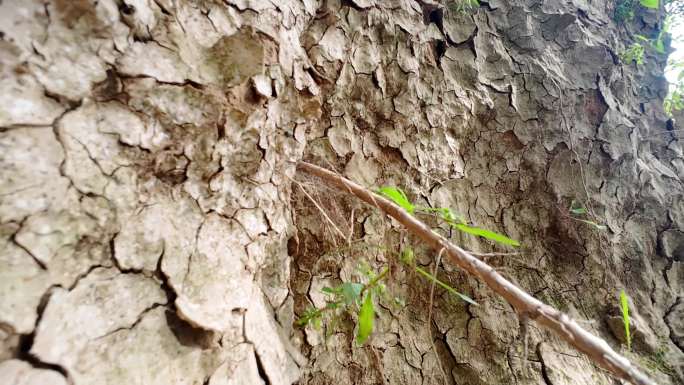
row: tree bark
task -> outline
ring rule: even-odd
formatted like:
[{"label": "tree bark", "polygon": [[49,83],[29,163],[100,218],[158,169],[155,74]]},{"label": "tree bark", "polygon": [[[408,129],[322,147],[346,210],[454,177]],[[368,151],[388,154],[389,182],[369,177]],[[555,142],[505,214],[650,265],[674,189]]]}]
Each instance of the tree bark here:
[{"label": "tree bark", "polygon": [[[304,188],[348,239],[343,239],[322,216],[319,208],[292,185],[298,161],[307,160],[330,167],[365,187],[400,186],[421,205],[452,208],[469,221],[522,241],[520,256],[495,256],[489,261],[522,288],[576,318],[594,321],[584,326],[620,350],[624,335],[617,295],[624,287],[631,299],[633,349],[628,358],[643,365],[659,384],[680,384],[684,376],[682,274],[684,246],[684,157],[678,131],[670,131],[662,110],[664,56],[648,51],[645,66],[618,63],[630,34],[655,34],[663,15],[641,9],[634,23],[619,25],[611,18],[614,2],[490,0],[465,13],[431,0],[228,0],[224,1],[158,0],[4,0],[0,8],[0,380],[10,384],[118,384],[122,383],[299,384],[347,383],[364,384],[613,384],[613,378],[545,331],[530,327],[528,356],[523,357],[521,328],[511,307],[462,272],[444,265],[438,276],[477,300],[480,306],[465,306],[438,289],[432,325],[427,325],[429,284],[399,266],[378,248],[414,247],[419,264],[435,266],[431,253],[379,213],[340,193],[306,180]],[[393,265],[387,291],[407,306],[379,303],[375,331],[365,347],[355,346],[353,318],[318,330],[293,325],[307,307],[325,304],[320,288],[357,278],[355,268],[364,263],[375,269]],[[444,231],[455,242],[478,253],[500,251],[485,240]],[[573,200],[591,212],[576,219],[569,209]],[[601,231],[579,218],[607,226]]]}]

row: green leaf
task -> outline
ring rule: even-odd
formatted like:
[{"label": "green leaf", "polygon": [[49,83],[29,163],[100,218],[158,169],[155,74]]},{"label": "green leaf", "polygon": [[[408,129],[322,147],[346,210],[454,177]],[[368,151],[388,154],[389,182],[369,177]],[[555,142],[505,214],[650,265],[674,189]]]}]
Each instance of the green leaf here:
[{"label": "green leaf", "polygon": [[582,206],[574,207],[576,206],[576,202],[574,199],[571,203],[570,212],[577,215],[586,214],[587,214],[587,210],[583,207]]},{"label": "green leaf", "polygon": [[578,220],[589,225],[590,225],[598,230],[604,231],[602,230],[607,230],[607,226],[598,224],[599,223],[594,222],[589,220],[577,219]]},{"label": "green leaf", "polygon": [[452,294],[460,298],[466,302],[477,306],[479,304],[468,296],[459,292],[452,287],[445,283],[441,281],[428,272],[421,268],[417,266],[415,268],[416,271],[428,279],[441,287],[445,289]]},{"label": "green leaf", "polygon": [[371,293],[367,294],[361,307],[358,316],[358,327],[356,339],[358,345],[363,345],[373,331],[373,327],[375,314]]},{"label": "green leaf", "polygon": [[301,318],[296,321],[296,326],[304,327],[310,323],[314,323],[314,327],[317,319],[321,320],[320,319],[321,315],[321,311],[313,307],[308,307],[304,312]]},{"label": "green leaf", "polygon": [[346,282],[341,285],[341,292],[343,300],[346,305],[351,305],[354,303],[358,303],[361,292],[363,288],[363,284]]},{"label": "green leaf", "polygon": [[663,41],[659,39],[655,43],[654,48],[656,51],[657,52],[661,54],[665,54],[666,53]]},{"label": "green leaf", "polygon": [[620,294],[620,298],[623,321],[625,328],[625,335],[626,337],[628,350],[631,350],[630,322],[629,313],[629,308],[628,299],[626,294],[624,290],[621,290]]},{"label": "green leaf", "polygon": [[311,318],[302,317],[298,319],[297,318],[296,324],[297,326],[302,327],[306,326],[309,323],[310,319]]},{"label": "green leaf", "polygon": [[514,240],[503,235],[489,230],[483,229],[476,227],[469,226],[461,223],[461,224],[452,225],[457,229],[466,233],[482,237],[488,239],[492,240],[499,243],[516,247],[521,245],[518,241]]},{"label": "green leaf", "polygon": [[421,208],[420,210],[431,213],[438,213],[442,218],[446,222],[450,224],[457,223],[466,223],[462,216],[456,214],[449,208],[443,208],[439,207],[437,208]]},{"label": "green leaf", "polygon": [[659,0],[640,0],[640,4],[646,8],[657,9],[659,8]]},{"label": "green leaf", "polygon": [[323,287],[321,290],[321,292],[328,294],[335,294],[337,291],[335,289],[328,287]]},{"label": "green leaf", "polygon": [[585,208],[581,207],[577,208],[572,208],[570,211],[574,214],[579,215],[583,214],[587,214],[587,210]]},{"label": "green leaf", "polygon": [[393,187],[383,187],[378,190],[378,193],[388,198],[411,214],[413,214],[415,210],[415,206],[409,201],[405,193],[401,189]]}]

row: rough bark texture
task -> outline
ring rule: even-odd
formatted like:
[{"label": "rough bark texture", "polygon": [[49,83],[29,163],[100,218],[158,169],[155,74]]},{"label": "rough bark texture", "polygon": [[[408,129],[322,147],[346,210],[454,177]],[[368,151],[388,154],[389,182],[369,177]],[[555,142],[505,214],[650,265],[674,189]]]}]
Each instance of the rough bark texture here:
[{"label": "rough bark texture", "polygon": [[[415,247],[418,263],[434,267],[434,256],[373,209],[304,178],[304,186],[343,232],[350,231],[359,246],[349,248],[293,182],[296,161],[306,159],[336,170],[365,186],[398,185],[420,204],[452,207],[473,223],[509,234],[524,243],[520,256],[492,258],[503,273],[542,300],[564,310],[618,347],[624,338],[616,293],[625,287],[632,300],[634,347],[630,356],[662,384],[680,384],[684,375],[684,198],[684,155],[677,131],[670,132],[662,110],[664,58],[649,55],[645,66],[620,65],[617,58],[630,28],[640,24],[643,34],[656,30],[658,13],[640,13],[632,27],[617,26],[611,18],[613,2],[585,0],[490,0],[472,12],[458,14],[428,0],[180,1],[162,0],[46,1],[4,0],[0,5],[0,356],[0,381],[11,384],[119,384],[123,383],[300,384],[612,384],[616,381],[550,335],[530,326],[528,357],[523,357],[520,323],[511,308],[459,271],[445,265],[440,277],[477,300],[480,306],[465,306],[438,289],[431,324],[427,325],[429,285],[373,246]],[[375,333],[365,348],[353,344],[353,320],[347,318],[330,330],[296,329],[292,323],[309,305],[324,306],[321,287],[352,278],[362,260],[374,267],[393,265],[388,290],[407,305],[379,304]],[[601,232],[569,216],[570,201],[582,202],[609,229]],[[452,238],[467,249],[486,252],[497,249],[483,240],[455,233]]]}]

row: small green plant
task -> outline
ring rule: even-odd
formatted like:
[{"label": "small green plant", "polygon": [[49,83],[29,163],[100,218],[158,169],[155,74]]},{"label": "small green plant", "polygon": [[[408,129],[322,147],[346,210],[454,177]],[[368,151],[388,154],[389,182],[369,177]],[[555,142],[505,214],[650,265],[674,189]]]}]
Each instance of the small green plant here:
[{"label": "small green plant", "polygon": [[573,199],[570,206],[569,211],[571,215],[569,217],[574,220],[588,225],[594,228],[594,229],[602,231],[607,230],[607,226],[588,219],[581,218],[578,216],[584,216],[588,215],[588,211],[584,207],[580,205]]},{"label": "small green plant", "polygon": [[642,65],[644,61],[645,48],[644,48],[643,44],[638,42],[634,42],[624,51],[620,55],[620,60],[625,63],[629,64],[635,61],[637,65]]},{"label": "small green plant", "polygon": [[665,43],[664,44],[665,36],[668,34],[673,23],[673,19],[671,15],[668,15],[665,19],[662,27],[656,37],[651,39],[645,36],[637,34],[635,37],[636,41],[631,44],[627,49],[620,54],[620,59],[625,63],[630,63],[634,61],[639,65],[643,64],[646,48],[650,49],[660,54],[666,54]]},{"label": "small green plant", "polygon": [[624,290],[620,290],[620,301],[624,327],[625,327],[625,336],[627,343],[627,349],[631,351],[631,345],[630,324],[629,307],[628,300],[627,296]]},{"label": "small green plant", "polygon": [[[345,282],[335,287],[324,287],[320,291],[327,295],[326,304],[323,308],[309,307],[296,322],[296,326],[305,327],[310,324],[317,330],[321,329],[324,319],[329,320],[331,324],[327,327],[326,336],[331,332],[342,314],[356,315],[357,323],[356,342],[360,347],[366,342],[374,329],[375,315],[375,308],[374,301],[386,300],[386,287],[382,282],[388,275],[390,267],[386,267],[378,274],[365,264],[361,264],[358,269],[369,282],[364,284],[353,282]],[[415,264],[415,259],[412,249],[406,248],[401,251],[398,256],[402,264],[411,268],[423,277],[445,289],[462,300],[473,305],[479,305],[473,299],[450,286]],[[405,301],[397,296],[391,300],[396,306],[405,307]]]},{"label": "small green plant", "polygon": [[317,330],[321,328],[324,316],[331,314],[330,318],[333,324],[337,322],[338,317],[345,312],[349,314],[357,314],[357,333],[356,338],[357,344],[362,345],[372,332],[375,315],[374,299],[384,293],[386,287],[381,282],[387,275],[390,267],[385,267],[379,275],[365,265],[359,268],[368,280],[366,284],[351,282],[345,282],[335,287],[325,287],[320,290],[327,295],[326,305],[322,308],[309,307],[296,322],[297,325],[303,327],[310,324]]},{"label": "small green plant", "polygon": [[655,9],[659,9],[659,0],[618,0],[615,8],[614,15],[614,20],[618,23],[623,23],[628,22],[633,20],[635,16],[635,12],[638,6],[640,5],[646,8]]},{"label": "small green plant", "polygon": [[473,235],[489,239],[498,243],[515,247],[520,246],[519,242],[501,234],[495,232],[470,225],[462,216],[456,214],[449,208],[441,208],[419,207],[412,204],[408,199],[406,195],[401,189],[394,187],[382,187],[377,192],[391,200],[411,214],[418,212],[435,215],[441,219],[451,227],[463,232]]},{"label": "small green plant", "polygon": [[451,11],[463,13],[479,7],[480,5],[479,0],[455,0],[447,2],[447,6]]},{"label": "small green plant", "polygon": [[617,23],[622,23],[630,21],[634,19],[636,2],[635,0],[619,0],[615,8],[614,19]]}]

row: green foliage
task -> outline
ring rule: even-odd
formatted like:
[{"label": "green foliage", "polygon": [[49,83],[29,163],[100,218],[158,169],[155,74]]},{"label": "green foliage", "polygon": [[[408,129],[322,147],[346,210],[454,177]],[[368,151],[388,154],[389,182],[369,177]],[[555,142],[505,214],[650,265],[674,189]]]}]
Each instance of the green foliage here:
[{"label": "green foliage", "polygon": [[[330,325],[326,327],[326,335],[332,332],[332,328],[341,314],[346,313],[352,315],[356,315],[357,323],[356,341],[359,346],[363,345],[372,333],[374,327],[375,313],[374,300],[386,299],[392,302],[395,306],[403,307],[407,305],[402,298],[385,296],[385,286],[382,282],[388,275],[390,267],[385,267],[379,274],[374,271],[365,263],[361,263],[357,270],[367,280],[366,284],[351,282],[344,282],[335,287],[325,287],[320,290],[327,295],[326,304],[323,308],[317,309],[313,307],[309,307],[296,322],[297,327],[305,327],[310,324],[315,330],[320,330],[324,319],[330,320]],[[479,305],[472,298],[458,291],[420,267],[415,265],[415,257],[411,248],[402,249],[398,256],[403,264],[411,268],[428,280],[445,289],[451,294],[472,305]]]},{"label": "green foliage", "polygon": [[[345,312],[351,315],[356,315],[357,323],[356,343],[362,346],[373,332],[375,313],[374,300],[384,293],[385,287],[381,281],[386,277],[389,271],[388,266],[378,275],[366,264],[362,264],[358,269],[368,283],[364,284],[357,282],[344,282],[335,287],[325,287],[320,290],[327,295],[326,306],[320,309],[309,307],[296,322],[297,326],[304,327],[311,324],[315,329],[320,329],[324,319],[331,318],[332,324],[336,321],[338,316]],[[419,212],[436,216],[444,221],[450,226],[460,231],[488,239],[504,245],[519,246],[519,242],[495,232],[470,225],[460,215],[456,214],[449,208],[427,208],[415,206],[401,189],[389,186],[378,188],[377,193],[387,198],[411,214]],[[415,264],[415,258],[412,249],[404,249],[399,254],[399,258],[403,264],[412,268],[421,276],[438,285],[467,303],[477,305],[473,299],[450,286]],[[394,303],[403,307],[405,304],[402,299],[394,298]],[[331,332],[330,326],[326,332]],[[387,252],[384,247],[379,248]]]},{"label": "green foliage", "polygon": [[646,8],[657,9],[659,8],[659,0],[640,0],[640,4]]},{"label": "green foliage", "polygon": [[460,224],[451,225],[463,232],[474,235],[489,239],[498,243],[516,247],[520,246],[519,242],[503,235],[492,231],[460,223]]},{"label": "green foliage", "polygon": [[441,281],[428,272],[418,266],[414,266],[414,269],[420,274],[432,282],[447,290],[450,293],[458,297],[464,301],[473,305],[478,305],[478,303],[468,296],[459,292],[452,287]]},{"label": "green foliage", "polygon": [[619,55],[622,62],[629,64],[635,61],[637,65],[642,65],[644,62],[645,53],[647,48],[654,51],[659,54],[663,55],[667,53],[665,46],[665,36],[668,34],[673,22],[672,16],[668,15],[665,19],[662,27],[656,37],[652,39],[639,34],[635,35],[635,41],[624,51]]},{"label": "green foliage", "polygon": [[341,297],[345,305],[350,306],[358,302],[359,299],[364,286],[358,283],[345,282],[336,289],[338,290],[333,289],[335,293]]},{"label": "green foliage", "polygon": [[422,276],[426,278],[430,281],[434,283],[447,290],[447,291],[465,301],[474,305],[478,304],[471,298],[466,295],[459,292],[455,289],[447,284],[441,281],[431,274],[425,270],[415,264],[415,259],[413,251],[411,248],[406,248],[400,251],[400,259],[402,263],[412,268]]},{"label": "green foliage", "polygon": [[635,16],[635,12],[638,6],[640,5],[645,8],[654,9],[659,9],[659,0],[618,0],[616,4],[614,16],[614,20],[618,23],[623,23],[628,22],[633,20]]},{"label": "green foliage", "polygon": [[408,248],[406,248],[401,251],[400,256],[400,261],[405,264],[408,265],[412,266],[414,265],[415,257],[412,249]]},{"label": "green foliage", "polygon": [[448,1],[447,4],[448,9],[455,12],[464,13],[468,11],[474,10],[480,6],[479,0],[455,0],[451,1]]},{"label": "green foliage", "polygon": [[579,215],[587,214],[587,210],[583,207],[581,206],[577,206],[577,203],[574,199],[571,204],[570,211],[572,214]]},{"label": "green foliage", "polygon": [[608,229],[606,225],[602,225],[590,220],[580,219],[575,219],[581,222],[591,226],[597,230],[604,231]]},{"label": "green foliage", "polygon": [[468,225],[464,219],[459,215],[454,214],[449,208],[422,208],[419,210],[426,212],[439,214],[444,221],[452,227],[460,231],[473,235],[479,236],[496,242],[502,244],[516,247],[521,245],[519,242],[503,235],[492,231]]},{"label": "green foliage", "polygon": [[588,211],[584,207],[580,205],[574,200],[573,200],[569,209],[569,212],[575,216],[569,216],[572,219],[589,225],[597,230],[603,231],[608,229],[606,225],[600,224],[595,222],[591,220],[580,218],[574,217],[576,216],[587,215]]},{"label": "green foliage", "polygon": [[634,0],[618,0],[616,6],[614,16],[614,20],[618,23],[622,23],[633,20],[635,15],[636,1]]},{"label": "green foliage", "polygon": [[485,238],[501,244],[517,247],[521,243],[506,236],[492,231],[469,225],[464,218],[456,214],[449,208],[441,208],[417,207],[409,200],[404,192],[398,188],[389,186],[385,186],[377,190],[378,193],[386,197],[396,204],[403,208],[412,215],[416,210],[424,213],[435,214],[452,227],[460,231]]},{"label": "green foliage", "polygon": [[408,199],[405,193],[401,189],[393,187],[381,187],[377,192],[382,195],[389,199],[404,209],[411,214],[414,214],[415,207]]},{"label": "green foliage", "polygon": [[324,309],[318,309],[310,307],[305,310],[303,315],[296,321],[296,325],[302,327],[306,326],[306,325],[311,323],[316,330],[320,329],[322,316]]},{"label": "green foliage", "polygon": [[623,322],[625,329],[625,335],[627,342],[627,349],[631,351],[631,342],[630,327],[629,308],[628,299],[626,294],[624,290],[621,290],[620,295],[620,299]]},{"label": "green foliage", "polygon": [[629,64],[635,62],[639,65],[643,64],[644,60],[645,49],[643,45],[638,42],[634,42],[624,51],[619,55],[622,62]]},{"label": "green foliage", "polygon": [[[295,322],[297,326],[304,327],[311,324],[316,330],[320,330],[324,316],[330,313],[331,324],[335,324],[339,315],[344,312],[357,315],[357,344],[362,345],[372,333],[375,314],[373,299],[384,292],[384,286],[381,282],[388,274],[389,268],[385,267],[381,273],[377,274],[365,265],[361,265],[359,269],[364,276],[368,279],[368,283],[364,284],[352,282],[345,282],[335,287],[325,287],[320,290],[327,295],[326,306],[320,309],[311,307],[305,310],[304,314]],[[331,326],[327,332],[331,332]]]},{"label": "green foliage", "polygon": [[669,32],[673,24],[674,19],[671,14],[665,17],[662,28],[660,30],[656,38],[651,41],[651,45],[656,52],[660,54],[666,54],[664,43],[665,36],[670,33]]},{"label": "green foliage", "polygon": [[357,332],[356,339],[358,345],[363,345],[370,335],[372,333],[375,315],[372,294],[367,293],[358,314],[358,328]]},{"label": "green foliage", "polygon": [[421,211],[428,213],[434,213],[438,215],[446,222],[450,224],[453,223],[466,223],[465,219],[461,216],[452,212],[451,208],[420,208]]}]

